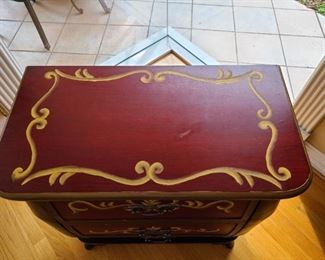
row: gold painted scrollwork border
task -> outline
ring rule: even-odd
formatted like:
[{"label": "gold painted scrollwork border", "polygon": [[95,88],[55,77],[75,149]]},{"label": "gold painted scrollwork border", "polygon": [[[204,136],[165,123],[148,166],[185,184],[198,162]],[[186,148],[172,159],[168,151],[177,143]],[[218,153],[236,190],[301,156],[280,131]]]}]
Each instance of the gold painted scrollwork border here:
[{"label": "gold painted scrollwork border", "polygon": [[[254,178],[260,179],[270,183],[280,189],[282,189],[282,182],[291,178],[291,172],[285,167],[280,167],[276,170],[273,165],[272,160],[272,155],[278,136],[278,132],[275,124],[270,120],[272,116],[272,109],[266,100],[257,90],[254,83],[263,80],[263,73],[256,71],[252,71],[239,75],[233,76],[231,72],[219,69],[215,78],[204,78],[181,72],[168,70],[156,72],[148,70],[135,70],[124,73],[102,77],[96,77],[88,72],[87,69],[79,69],[75,71],[74,76],[57,69],[45,73],[45,78],[54,82],[50,88],[33,106],[31,110],[32,121],[28,125],[26,129],[26,138],[31,150],[31,156],[29,164],[26,168],[18,167],[14,169],[11,176],[13,181],[22,180],[21,185],[24,185],[33,180],[42,177],[49,176],[49,184],[52,186],[57,180],[62,186],[70,178],[77,174],[84,174],[92,176],[99,177],[121,184],[131,186],[136,186],[143,185],[148,182],[152,181],[160,185],[172,186],[177,185],[213,174],[225,174],[233,178],[240,186],[246,181],[251,188],[254,186]],[[269,174],[253,170],[225,166],[208,169],[190,174],[182,177],[171,179],[160,178],[158,175],[164,171],[164,165],[160,162],[155,162],[151,164],[146,161],[139,161],[135,166],[135,172],[142,176],[137,179],[131,179],[125,178],[109,173],[100,170],[77,166],[61,166],[42,170],[32,173],[34,167],[37,159],[37,148],[32,136],[32,129],[42,130],[46,127],[48,118],[50,114],[50,110],[44,107],[40,108],[41,104],[47,99],[59,84],[61,78],[77,81],[98,82],[107,82],[129,77],[135,75],[141,75],[140,80],[143,84],[148,84],[154,82],[160,83],[165,81],[168,76],[181,77],[196,81],[219,85],[226,85],[244,80],[247,80],[249,88],[263,106],[255,114],[260,121],[257,126],[262,130],[267,130],[271,132],[271,138],[265,153],[265,163]]]},{"label": "gold painted scrollwork border", "polygon": [[157,232],[161,232],[162,231],[167,232],[169,231],[177,233],[216,233],[220,232],[220,228],[205,229],[207,228],[196,228],[198,229],[186,228],[177,226],[173,226],[169,228],[165,228],[153,226],[148,228],[142,229],[134,227],[132,227],[124,229],[105,229],[100,231],[96,231],[91,229],[89,231],[90,234],[95,234],[99,235],[104,234],[138,234],[141,232],[149,232],[153,234]]},{"label": "gold painted scrollwork border", "polygon": [[[122,208],[126,209],[131,206],[139,205],[144,206],[150,206],[161,205],[166,204],[158,200],[145,200],[139,201],[127,200],[123,203],[117,203],[113,201],[107,202],[104,201],[96,204],[92,202],[79,200],[77,201],[68,202],[68,206],[74,215],[81,212],[87,212],[91,208],[98,210],[109,210],[118,208]],[[175,206],[186,208],[202,210],[214,206],[218,210],[225,212],[227,214],[229,214],[234,205],[234,201],[224,200],[220,200],[207,202],[203,202],[198,200],[191,201],[193,200],[180,201],[178,200],[173,200],[167,204]]]}]

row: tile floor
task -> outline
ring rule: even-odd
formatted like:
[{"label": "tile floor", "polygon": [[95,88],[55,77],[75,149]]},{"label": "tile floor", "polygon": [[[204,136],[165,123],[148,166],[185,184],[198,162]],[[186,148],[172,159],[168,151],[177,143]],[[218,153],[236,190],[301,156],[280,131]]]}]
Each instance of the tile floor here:
[{"label": "tile floor", "polygon": [[[325,53],[325,17],[318,14],[293,0],[168,0],[168,24],[173,27],[221,63],[228,64],[252,64],[256,63],[281,65],[291,98],[295,99]],[[99,64],[113,55],[135,43],[140,41],[167,25],[167,0],[105,0],[112,9],[111,14],[104,14],[98,0],[77,0],[78,5],[85,10],[81,16],[72,6],[69,0],[38,0],[34,6],[36,12],[42,24],[51,45],[51,51],[45,50],[34,26],[25,8],[24,4],[10,0],[0,0],[0,33],[22,68],[28,65],[55,65],[59,64],[72,65],[77,64],[88,65]]]}]

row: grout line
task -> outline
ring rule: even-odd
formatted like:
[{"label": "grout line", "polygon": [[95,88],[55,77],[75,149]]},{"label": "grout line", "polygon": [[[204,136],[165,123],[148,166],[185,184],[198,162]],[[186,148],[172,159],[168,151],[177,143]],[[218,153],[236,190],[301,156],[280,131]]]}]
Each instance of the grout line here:
[{"label": "grout line", "polygon": [[149,23],[147,31],[147,35],[146,38],[150,37],[149,36],[149,32],[151,27],[151,22],[153,14],[153,12],[155,4],[155,0],[153,0],[152,3],[151,11],[149,19]]},{"label": "grout line", "polygon": [[236,7],[250,9],[248,8],[255,9],[265,9],[269,10],[273,8],[272,7],[268,7],[254,6],[247,6],[235,5],[235,4],[231,7]]},{"label": "grout line", "polygon": [[[85,25],[106,25],[107,23],[108,22],[102,23],[94,23],[78,22],[71,22],[63,21],[65,22],[60,21],[62,22],[50,21],[40,21],[41,23],[56,24],[70,24]],[[31,21],[23,21],[26,23],[34,23]]]},{"label": "grout line", "polygon": [[[11,40],[9,44],[8,43],[8,48],[10,51],[10,46],[16,36],[18,32],[21,28],[24,22],[24,21],[28,15],[29,14],[28,11],[27,11],[23,19],[23,20],[20,21],[20,25],[19,26],[17,30]],[[12,21],[10,20],[0,20],[3,21]],[[19,21],[15,21],[17,22],[19,22]],[[32,5],[34,4],[33,2]],[[14,21],[16,20],[12,20]]]},{"label": "grout line", "polygon": [[109,24],[109,20],[110,22],[111,15],[113,11],[114,4],[114,0],[112,0],[112,4],[110,8],[111,12],[110,10],[109,16],[106,23],[106,27],[105,28],[101,39],[100,44],[97,51],[94,62],[93,66],[94,65],[96,65],[97,58],[102,54],[100,54],[100,50],[102,46],[105,36],[109,26],[112,26],[110,25]]},{"label": "grout line", "polygon": [[273,0],[271,0],[271,3],[273,7],[273,11],[275,18],[278,32],[281,46],[283,56],[285,64],[286,69],[289,82],[290,86],[290,89],[292,97],[294,97],[294,93],[292,85],[290,76],[289,74],[287,61],[283,45],[282,38],[280,34],[279,24],[278,23],[276,12],[275,12]]},{"label": "grout line", "polygon": [[191,19],[190,34],[190,40],[192,43],[193,35],[193,19],[194,15],[193,17],[194,11],[194,0],[192,0],[191,3]]},{"label": "grout line", "polygon": [[[82,25],[97,26],[95,25],[100,26],[119,26],[119,27],[123,26],[128,27],[132,26],[137,27],[146,27],[149,25],[145,25],[141,24],[143,25],[129,24],[107,24],[109,23],[103,24],[97,24],[81,23],[67,23],[68,25],[72,24],[73,25]],[[108,21],[110,20],[109,18]]]},{"label": "grout line", "polygon": [[[275,8],[273,4],[271,5],[274,7],[264,7],[252,6],[236,5],[233,4],[231,5],[213,4],[215,5],[210,4],[198,3],[193,3],[193,5],[217,6],[230,7],[234,6],[238,7],[255,8],[273,9],[282,10],[290,10],[306,12],[315,11],[309,8],[304,9],[290,8]],[[25,21],[26,18],[28,14],[28,12],[27,11],[26,15],[23,20],[7,19],[0,19],[2,21],[13,21],[20,22],[18,21],[27,22],[31,22],[29,21]],[[135,0],[116,0],[123,2],[123,1],[138,2],[152,2],[154,1]],[[176,2],[171,0],[169,3],[185,4],[189,4],[190,3],[182,2]],[[165,1],[161,1],[157,0],[157,2],[162,3],[167,2]]]},{"label": "grout line", "polygon": [[[273,7],[257,6],[253,6],[237,5],[233,5],[234,7],[249,8],[267,9],[269,9],[283,10],[294,11],[298,11],[309,12],[314,10],[311,9],[306,10],[302,9],[286,8],[277,8]],[[202,5],[204,4],[200,4],[198,5]],[[282,0],[284,1],[286,0]]]},{"label": "grout line", "polygon": [[56,46],[62,33],[65,26],[67,22],[69,16],[73,8],[72,4],[70,2],[70,9],[66,17],[65,17],[63,25],[59,34],[53,46],[50,51],[50,56],[49,54],[48,58],[46,62],[46,66],[48,64],[50,59],[52,56],[54,49]]},{"label": "grout line", "polygon": [[73,8],[72,4],[70,4],[70,9],[69,13],[65,18],[64,22],[57,38],[55,41],[55,43],[53,43],[52,48],[50,50],[50,54],[47,60],[46,65],[47,65],[50,59],[57,44],[61,36],[66,24],[67,20],[72,8]]},{"label": "grout line", "polygon": [[300,66],[290,65],[286,67],[291,68],[298,68],[311,69],[316,69],[316,67],[308,67]]},{"label": "grout line", "polygon": [[[211,31],[230,32],[234,32],[234,30],[211,29],[200,28],[196,27],[182,27],[178,26],[174,28],[185,29],[191,29],[207,31]],[[135,24],[108,24],[111,26],[127,26],[148,27],[146,26],[155,27],[165,27],[162,25],[147,25],[143,24],[139,25]],[[281,36],[301,37],[306,38],[317,38],[321,39],[325,38],[323,36],[309,35],[304,35],[286,34],[281,34]],[[74,23],[66,22],[68,23],[48,22],[42,22],[40,23],[57,24],[68,24],[87,25],[93,25],[102,26],[107,24],[86,23]],[[254,34],[267,35],[279,35],[279,33],[269,33],[257,32],[239,31],[235,31],[238,33]],[[34,23],[31,21],[27,21],[23,23]]]},{"label": "grout line", "polygon": [[[254,6],[236,5],[231,5],[215,4],[197,3],[193,3],[194,5],[213,6],[231,7],[233,6],[237,7],[252,8],[271,9],[284,10],[289,10],[306,12],[315,11],[309,8],[305,9],[285,8],[278,8],[268,7]],[[134,2],[145,2],[149,3],[154,1],[135,0],[116,0],[119,2],[123,2],[127,1]],[[173,1],[168,0],[169,3],[186,4],[191,4],[188,2],[181,2]],[[22,21],[20,20],[16,20],[8,18],[4,19],[0,19],[2,20],[15,21]],[[166,1],[160,1],[158,0],[155,2],[160,3],[166,3]],[[26,19],[26,18],[27,17],[23,18]]]},{"label": "grout line", "polygon": [[[16,19],[5,19],[7,18],[0,19],[0,21],[11,22],[24,22],[24,21],[26,17],[25,15],[23,19],[14,20]],[[1,1],[3,0],[0,0]]]},{"label": "grout line", "polygon": [[[33,53],[46,54],[50,54],[49,56],[51,56],[51,54],[65,54],[77,55],[92,56],[96,56],[96,54],[83,53],[69,52],[52,52],[52,53],[45,51],[38,51],[22,50],[13,50],[10,52],[16,52],[14,53],[22,52]],[[103,54],[106,55],[113,55],[111,54]]]},{"label": "grout line", "polygon": [[[306,69],[316,69],[313,67],[306,67],[292,66],[288,66],[288,68]],[[240,65],[259,65],[258,63],[244,62],[240,62],[239,66]],[[96,55],[94,54],[75,53],[63,53],[61,52],[57,54],[73,54],[84,55],[88,56],[91,55]],[[221,63],[223,62],[236,64],[236,62],[228,60],[219,60],[217,61]],[[102,55],[113,56],[117,54],[118,54],[118,52],[116,53],[110,53],[100,54]],[[276,65],[281,67],[285,67],[285,65],[277,64],[265,64],[268,65]],[[18,52],[20,51],[15,51]],[[54,54],[56,54],[55,52]]]},{"label": "grout line", "polygon": [[16,36],[18,32],[21,28],[23,24],[23,21],[21,21],[20,24],[17,29],[12,38],[8,44],[8,49],[10,49],[10,46]]},{"label": "grout line", "polygon": [[239,61],[238,48],[237,35],[237,31],[235,17],[235,13],[234,0],[232,0],[232,12],[233,18],[234,28],[235,40],[235,44],[236,58],[236,62],[238,65]]},{"label": "grout line", "polygon": [[[217,6],[230,7],[232,6],[250,8],[259,8],[270,9],[274,9],[289,10],[302,11],[306,12],[313,11],[312,9],[306,7],[306,9],[292,8],[276,7],[276,8],[272,6],[273,7],[257,6],[249,6],[245,5],[237,4],[236,5],[232,3],[232,5],[218,4],[214,4],[198,3],[194,3],[194,5],[200,5]],[[189,2],[181,2],[170,0],[167,1],[170,3],[189,4]],[[147,2],[151,2],[153,1],[137,0],[117,0],[122,2],[125,1],[130,1]],[[157,1],[157,2],[166,3],[166,1],[158,0]],[[282,0],[285,1],[287,0]]]},{"label": "grout line", "polygon": [[[285,63],[288,75],[288,67],[286,59],[281,36],[307,37],[308,38],[319,38],[323,39],[323,36],[314,36],[296,35],[284,34],[280,35],[279,25],[277,19],[276,19],[278,34],[267,33],[249,32],[237,32],[236,23],[235,24],[234,0],[232,0],[232,6],[218,5],[195,4],[193,0],[191,0],[191,3],[185,3],[175,2],[171,0],[170,2],[173,3],[188,5],[191,4],[191,24],[190,28],[184,27],[174,27],[181,29],[190,29],[190,39],[192,41],[193,29],[205,31],[212,31],[231,32],[235,33],[236,59],[237,63],[239,63],[238,55],[237,34],[239,33],[243,33],[256,35],[260,34],[269,35],[278,35],[280,38],[281,45]],[[193,28],[193,10],[195,5],[218,6],[232,7],[233,13],[234,31],[224,30],[205,29],[199,28]],[[33,52],[49,53],[47,64],[53,53],[81,54],[82,55],[96,55],[95,62],[100,54],[99,53],[101,47],[103,42],[104,36],[109,26],[127,26],[147,27],[147,37],[149,34],[150,25],[153,13],[154,3],[166,3],[166,1],[152,0],[154,1],[140,1],[141,2],[152,3],[151,12],[149,21],[149,25],[135,25],[115,24],[111,25],[109,22],[111,15],[110,15],[106,22],[106,25],[104,32],[102,36],[100,44],[96,54],[67,52],[55,52],[54,50],[61,36],[63,31],[66,24],[94,25],[105,25],[105,24],[91,23],[67,23],[69,17],[72,12],[73,8],[71,4],[70,10],[64,20],[64,23],[60,22],[40,22],[43,24],[45,23],[62,24],[62,27],[50,51],[41,50],[43,51],[31,50],[30,52]],[[16,32],[7,46],[10,47],[17,34],[21,28],[24,23],[32,23],[32,21],[25,21],[28,15],[28,11],[22,21],[14,20],[8,20],[8,21],[21,22]],[[273,0],[271,0],[272,5],[272,9],[276,18],[275,10],[280,9],[302,11],[313,11],[311,10],[290,9],[284,8],[274,8]],[[321,26],[320,21],[318,15],[314,12],[317,18],[319,24],[324,36],[324,31]],[[311,67],[290,66],[290,67],[305,68],[313,68]],[[14,51],[23,51],[28,52],[30,50],[11,50]],[[111,8],[112,11],[114,2],[113,2]],[[289,81],[291,86],[291,81],[289,76]],[[257,8],[266,8],[264,7],[254,7]],[[135,1],[139,1],[137,0],[132,0],[129,2]],[[7,21],[6,18],[2,21]],[[159,26],[152,26],[154,27],[161,27]],[[247,6],[240,6],[243,7],[249,7]],[[114,55],[113,53],[108,55]]]},{"label": "grout line", "polygon": [[[281,34],[279,34],[280,33],[272,33],[254,32],[240,31],[236,31],[236,34],[237,33],[241,33],[257,35],[267,35],[276,36]],[[322,39],[325,37],[321,36],[314,36],[302,35],[286,34],[282,34],[281,35],[281,36],[285,36],[297,37],[306,38],[313,38]],[[229,32],[235,32],[235,31],[228,30],[216,29],[209,29],[193,27],[192,29],[196,30],[209,31]],[[178,27],[181,29],[190,29],[188,28]],[[157,27],[159,27],[158,25]]]},{"label": "grout line", "polygon": [[[53,54],[67,54],[78,55],[93,56],[97,54],[94,54],[84,53],[68,52],[53,52]],[[45,51],[40,51],[22,50],[14,50],[11,52],[21,52],[40,53],[49,53]],[[310,69],[314,69],[317,67],[307,67],[290,65],[288,68],[293,68]],[[240,65],[258,65],[258,63],[248,62],[240,62]],[[228,60],[218,60],[218,62],[236,63],[236,62]],[[116,52],[115,54],[109,53],[98,54],[100,55],[104,55],[113,56],[117,54]],[[272,65],[276,65],[280,66],[285,67],[285,65],[277,64],[269,64]]]},{"label": "grout line", "polygon": [[[163,29],[167,27],[161,25],[159,26],[153,25],[155,26],[149,26],[151,28],[156,28]],[[172,27],[175,29],[188,30],[192,29],[187,27],[186,28],[184,27]],[[143,26],[142,24],[141,26],[135,25],[137,26],[124,25],[126,27],[147,27],[147,26]],[[111,26],[120,27],[124,26],[122,25],[109,25]]]},{"label": "grout line", "polygon": [[317,11],[314,12],[319,25],[323,35],[324,38],[325,36],[325,30],[324,32],[325,28],[324,30],[323,28],[318,15],[316,12]]}]

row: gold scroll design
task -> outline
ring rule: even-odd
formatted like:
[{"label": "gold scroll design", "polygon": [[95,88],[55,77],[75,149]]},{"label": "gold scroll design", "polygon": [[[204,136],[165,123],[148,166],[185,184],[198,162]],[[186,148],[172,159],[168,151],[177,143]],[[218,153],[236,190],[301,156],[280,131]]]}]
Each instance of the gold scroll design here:
[{"label": "gold scroll design", "polygon": [[151,232],[156,233],[154,232],[168,231],[180,233],[216,233],[221,232],[219,228],[208,229],[204,228],[199,228],[195,229],[185,228],[177,226],[173,226],[166,229],[165,229],[161,227],[152,226],[152,227],[145,228],[144,230],[139,228],[132,227],[124,229],[104,229],[103,231],[99,231],[89,230],[90,235],[91,234],[137,234],[144,231],[147,232]]},{"label": "gold scroll design", "polygon": [[[139,205],[148,206],[162,205],[164,202],[157,200],[144,200],[135,202],[132,200],[127,200],[123,203],[118,204],[114,201],[106,202],[101,202],[97,204],[90,202],[86,201],[82,201],[73,201],[68,203],[68,206],[74,215],[75,214],[88,211],[90,207],[97,210],[109,210],[119,208],[127,208],[131,206],[135,206]],[[234,205],[234,202],[227,200],[219,200],[206,203],[198,200],[192,200],[194,201],[189,200],[185,201],[173,200],[169,204],[178,207],[188,208],[195,209],[205,209],[211,207],[215,205],[217,210],[223,211],[228,214],[230,213]]]},{"label": "gold scroll design", "polygon": [[[251,188],[254,186],[254,178],[266,181],[282,189],[281,182],[291,178],[291,173],[286,167],[280,167],[275,171],[272,161],[272,153],[276,143],[278,135],[277,127],[270,120],[272,116],[272,110],[270,106],[263,96],[256,89],[254,82],[263,80],[263,73],[256,71],[250,71],[240,75],[233,76],[231,72],[218,69],[216,78],[208,78],[200,77],[181,72],[167,70],[165,71],[154,72],[147,70],[135,70],[124,73],[102,77],[96,77],[91,74],[85,69],[78,69],[73,76],[60,70],[56,69],[45,73],[45,78],[49,80],[53,80],[53,84],[49,89],[34,105],[31,110],[31,115],[33,119],[28,125],[26,129],[26,137],[30,147],[31,152],[31,156],[29,164],[26,168],[18,167],[13,170],[12,175],[12,181],[23,180],[21,186],[39,177],[49,176],[49,184],[52,186],[57,180],[62,186],[70,178],[77,174],[85,174],[110,180],[123,185],[132,186],[139,186],[151,181],[161,185],[171,186],[180,184],[210,175],[217,174],[225,174],[233,178],[239,185],[243,185],[245,180]],[[136,163],[135,168],[136,173],[143,176],[136,179],[131,179],[125,178],[109,173],[100,170],[77,166],[61,166],[42,170],[32,173],[37,157],[37,152],[36,145],[32,137],[32,131],[35,127],[38,130],[43,130],[47,124],[47,119],[50,114],[50,110],[44,107],[40,108],[41,104],[47,99],[59,84],[61,78],[77,81],[88,82],[108,82],[131,76],[141,74],[140,81],[146,85],[153,82],[160,83],[166,81],[166,76],[170,77],[172,76],[185,78],[196,81],[219,85],[227,85],[247,79],[249,88],[252,92],[263,105],[264,107],[259,109],[256,114],[257,118],[261,120],[257,126],[262,130],[267,130],[271,131],[271,137],[265,155],[265,160],[267,169],[270,175],[257,171],[247,169],[232,167],[218,167],[197,172],[182,177],[171,179],[165,179],[158,176],[164,171],[164,167],[161,162],[155,162],[151,164],[143,160]]]}]

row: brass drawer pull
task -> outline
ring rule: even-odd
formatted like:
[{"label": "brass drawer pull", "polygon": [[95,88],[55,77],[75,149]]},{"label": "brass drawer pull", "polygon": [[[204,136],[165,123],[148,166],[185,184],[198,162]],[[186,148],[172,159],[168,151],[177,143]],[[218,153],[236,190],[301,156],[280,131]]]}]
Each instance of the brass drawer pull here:
[{"label": "brass drawer pull", "polygon": [[144,216],[154,216],[161,215],[163,214],[172,212],[180,208],[178,207],[180,206],[173,204],[162,204],[158,205],[130,205],[125,208],[125,210],[130,212],[133,214],[140,214]]},{"label": "brass drawer pull", "polygon": [[138,237],[143,238],[145,242],[151,243],[152,242],[171,242],[171,230],[169,229],[159,229],[155,230],[147,229],[143,229],[145,230],[140,230],[138,234]]}]

